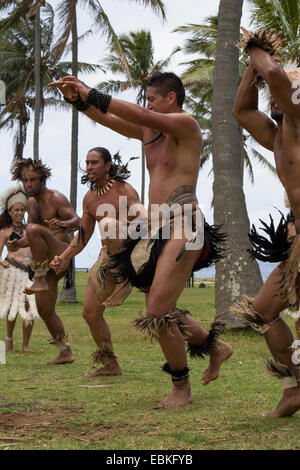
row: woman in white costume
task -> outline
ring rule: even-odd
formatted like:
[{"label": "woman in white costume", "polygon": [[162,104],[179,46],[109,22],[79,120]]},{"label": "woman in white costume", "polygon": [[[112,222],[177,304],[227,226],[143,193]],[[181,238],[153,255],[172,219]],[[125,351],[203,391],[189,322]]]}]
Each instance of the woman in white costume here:
[{"label": "woman in white costume", "polygon": [[[34,319],[38,318],[38,314],[35,302],[35,296],[28,296],[23,293],[24,288],[32,284],[32,273],[29,262],[31,259],[31,252],[28,247],[20,248],[15,251],[10,250],[9,241],[18,238],[25,236],[25,226],[23,222],[27,204],[27,198],[22,183],[10,187],[0,198],[0,308],[0,318],[7,316],[6,351],[13,351],[13,333],[18,313],[23,320],[23,343],[22,352],[29,352],[29,342],[33,327]],[[5,259],[1,259],[4,246],[7,248],[7,255]]]}]

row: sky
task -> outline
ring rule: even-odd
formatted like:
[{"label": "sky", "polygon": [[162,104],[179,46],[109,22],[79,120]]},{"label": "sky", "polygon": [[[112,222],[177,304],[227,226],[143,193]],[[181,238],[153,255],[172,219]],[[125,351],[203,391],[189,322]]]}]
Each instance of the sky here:
[{"label": "sky", "polygon": [[[101,0],[101,4],[117,33],[126,33],[143,29],[150,30],[153,39],[155,61],[166,58],[177,45],[182,46],[187,38],[186,34],[171,32],[177,27],[191,23],[202,24],[208,16],[218,14],[219,0],[164,0],[168,17],[164,23],[151,10],[124,0]],[[40,132],[40,158],[52,168],[52,176],[47,185],[51,189],[56,189],[69,197],[70,183],[71,112],[46,110]],[[254,168],[255,185],[252,185],[246,173],[244,188],[250,222],[259,225],[259,219],[267,220],[270,212],[278,220],[277,208],[286,213],[283,198],[284,192],[279,180],[266,169],[255,163]],[[131,157],[140,157],[140,142],[122,136],[106,128],[94,123],[81,113],[79,123],[79,160],[83,166],[88,149],[98,146],[106,147],[113,154],[119,151],[125,163]],[[209,161],[200,172],[196,191],[200,206],[208,222],[213,223],[213,212],[211,206],[213,177]],[[11,183],[10,176],[10,165],[13,155],[13,134],[9,131],[0,131],[0,193],[4,192]],[[105,38],[98,33],[80,43],[79,48],[79,61],[101,64],[107,52],[107,44]],[[96,260],[101,247],[98,228],[96,227],[95,233],[83,252],[76,256],[76,268],[89,268]],[[81,1],[78,13],[78,31],[80,35],[92,27],[93,19],[83,7]],[[131,177],[128,181],[140,193],[141,160],[130,162]],[[101,71],[89,76],[82,75],[78,77],[92,87],[102,81],[113,77]],[[174,58],[168,69],[179,75],[185,68],[179,64],[188,58],[179,53]],[[33,127],[32,122],[28,128],[27,141],[23,157],[32,157],[33,141]],[[82,201],[87,188],[78,182],[77,214],[82,215]],[[243,13],[241,24],[249,27],[249,4],[244,0]],[[135,102],[135,92],[123,92],[115,97]],[[258,147],[256,148],[274,165],[273,153]],[[49,0],[54,9],[58,4],[59,0]],[[146,177],[146,189],[148,185],[148,177]]]}]

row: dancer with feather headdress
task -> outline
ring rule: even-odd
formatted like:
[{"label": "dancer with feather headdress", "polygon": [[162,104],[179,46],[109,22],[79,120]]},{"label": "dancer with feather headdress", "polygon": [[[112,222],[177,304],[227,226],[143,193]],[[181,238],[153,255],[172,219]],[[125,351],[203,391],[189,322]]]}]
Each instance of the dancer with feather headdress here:
[{"label": "dancer with feather headdress", "polygon": [[27,206],[27,198],[22,183],[9,187],[0,199],[0,258],[5,245],[9,251],[5,259],[0,259],[0,318],[7,317],[6,351],[13,351],[13,332],[15,327],[17,315],[23,320],[23,341],[22,352],[29,352],[29,343],[32,332],[34,321],[39,317],[36,306],[35,298],[24,293],[24,289],[30,286],[33,279],[33,272],[30,267],[31,252],[28,247],[20,248],[15,251],[11,251],[8,245],[10,240],[22,238],[26,227],[23,222],[24,216]]},{"label": "dancer with feather headdress", "polygon": [[[267,416],[280,417],[290,416],[300,409],[300,340],[293,341],[293,336],[288,326],[279,315],[287,307],[299,308],[300,290],[299,262],[300,256],[300,69],[293,65],[285,70],[279,65],[280,59],[276,57],[287,41],[281,38],[281,33],[277,33],[273,30],[269,33],[263,30],[258,30],[254,33],[242,27],[243,35],[239,44],[250,57],[250,62],[243,77],[238,90],[233,111],[235,118],[261,145],[274,152],[277,173],[287,193],[295,219],[295,236],[290,239],[288,232],[290,222],[282,217],[276,230],[272,218],[269,225],[263,222],[263,229],[270,239],[258,234],[255,228],[251,229],[250,238],[253,245],[252,256],[261,260],[281,262],[268,278],[255,299],[245,296],[231,309],[248,321],[250,325],[259,330],[264,335],[273,358],[266,366],[270,374],[281,379],[284,388],[283,395],[274,411]],[[269,101],[272,120],[258,109],[258,83],[265,81],[270,91]]]},{"label": "dancer with feather headdress", "polygon": [[25,193],[29,198],[27,210],[28,214],[28,223],[26,227],[26,233],[23,238],[11,240],[6,243],[12,251],[28,245],[32,253],[31,267],[35,274],[34,281],[31,286],[25,288],[24,292],[28,295],[35,295],[38,312],[44,321],[51,335],[50,343],[58,347],[59,351],[58,357],[47,363],[48,365],[71,363],[75,360],[62,321],[56,313],[55,308],[57,296],[57,288],[59,279],[66,274],[68,268],[58,277],[48,264],[53,257],[62,252],[70,242],[69,232],[79,228],[79,218],[66,197],[56,190],[48,189],[46,182],[51,175],[51,170],[40,160],[35,160],[28,158],[15,161],[12,167],[12,179],[23,182]]}]

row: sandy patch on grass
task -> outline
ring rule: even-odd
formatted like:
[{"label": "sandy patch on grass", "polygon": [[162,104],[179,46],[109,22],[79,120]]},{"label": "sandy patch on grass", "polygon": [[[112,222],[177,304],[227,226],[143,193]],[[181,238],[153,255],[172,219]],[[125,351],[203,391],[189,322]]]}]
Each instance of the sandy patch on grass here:
[{"label": "sandy patch on grass", "polygon": [[78,408],[64,408],[56,407],[47,410],[35,409],[28,411],[16,411],[0,413],[0,429],[5,430],[5,438],[22,438],[26,437],[26,440],[32,438],[37,431],[41,433],[50,432],[53,439],[59,436],[74,438],[83,442],[91,443],[108,438],[110,434],[107,427],[99,425],[92,425],[88,423],[71,423],[71,418],[77,416],[83,412]]}]

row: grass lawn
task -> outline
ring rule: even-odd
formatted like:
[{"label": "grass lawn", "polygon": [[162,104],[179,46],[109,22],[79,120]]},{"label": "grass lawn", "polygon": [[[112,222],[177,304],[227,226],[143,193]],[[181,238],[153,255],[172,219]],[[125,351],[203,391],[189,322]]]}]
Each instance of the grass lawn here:
[{"label": "grass lawn", "polygon": [[[264,364],[270,356],[263,337],[252,331],[228,332],[221,337],[234,347],[234,355],[223,365],[219,379],[206,386],[201,385],[201,373],[207,366],[208,360],[190,360],[193,403],[185,407],[167,410],[154,410],[155,405],[168,395],[171,389],[170,377],[160,371],[160,366],[165,362],[158,344],[152,344],[138,335],[131,324],[144,302],[144,296],[135,290],[121,307],[108,308],[105,317],[111,328],[115,350],[120,358],[123,371],[123,376],[88,378],[84,375],[94,369],[90,356],[96,348],[91,338],[88,327],[81,316],[87,273],[77,272],[77,282],[78,304],[57,304],[57,312],[62,318],[76,358],[76,363],[60,366],[45,366],[46,362],[56,357],[58,349],[47,344],[48,333],[42,320],[36,321],[30,345],[34,352],[26,354],[21,353],[22,327],[19,319],[15,331],[15,351],[7,355],[7,365],[0,365],[0,449],[45,449],[57,450],[96,449],[117,450],[166,449],[170,450],[263,449],[300,449],[299,435],[300,425],[300,412],[290,418],[278,419],[263,418],[263,414],[272,410],[281,397],[282,387],[279,381],[270,377],[264,370]],[[196,287],[183,290],[177,307],[188,309],[207,329],[214,318],[214,287],[200,289]],[[1,340],[5,338],[5,320],[0,321]],[[293,330],[295,324],[288,320]]]}]

